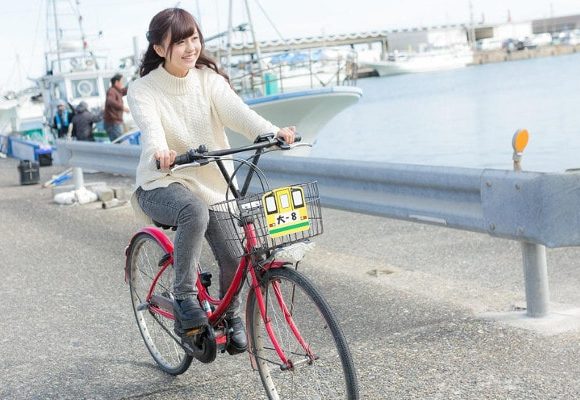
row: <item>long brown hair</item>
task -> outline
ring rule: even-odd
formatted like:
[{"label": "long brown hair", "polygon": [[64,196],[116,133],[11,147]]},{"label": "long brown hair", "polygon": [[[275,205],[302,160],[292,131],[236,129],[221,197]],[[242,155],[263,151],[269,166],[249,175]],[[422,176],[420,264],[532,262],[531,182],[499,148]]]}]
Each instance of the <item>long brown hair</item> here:
[{"label": "long brown hair", "polygon": [[193,35],[197,31],[201,44],[201,49],[200,54],[196,62],[195,67],[199,69],[204,67],[208,67],[225,78],[229,83],[229,78],[226,73],[219,69],[215,61],[205,53],[205,45],[203,37],[198,25],[193,16],[188,12],[180,8],[168,8],[154,15],[149,25],[149,29],[146,36],[149,43],[148,47],[142,59],[139,71],[141,77],[145,76],[165,61],[165,59],[157,54],[153,47],[155,45],[162,45],[163,41],[166,37],[170,37],[170,44],[167,54],[170,58],[172,49],[174,44]]}]

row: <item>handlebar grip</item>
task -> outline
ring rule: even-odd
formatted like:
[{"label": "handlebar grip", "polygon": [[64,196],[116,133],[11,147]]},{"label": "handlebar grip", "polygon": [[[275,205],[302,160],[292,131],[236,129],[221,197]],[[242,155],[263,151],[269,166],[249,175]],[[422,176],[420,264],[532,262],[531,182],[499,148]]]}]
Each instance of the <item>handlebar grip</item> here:
[{"label": "handlebar grip", "polygon": [[[288,150],[291,149],[291,145],[286,142],[284,138],[280,137],[276,137],[275,139],[280,149],[284,150]],[[295,134],[294,137],[294,143],[300,142],[302,138],[299,134]]]},{"label": "handlebar grip", "polygon": [[[184,154],[176,156],[174,163],[170,165],[170,168],[176,165],[186,164],[190,162],[190,155],[187,153]],[[160,161],[156,159],[156,165],[157,169],[160,169]]]},{"label": "handlebar grip", "polygon": [[180,165],[190,163],[190,157],[188,153],[187,153],[180,155],[176,156],[175,161],[173,165]]}]

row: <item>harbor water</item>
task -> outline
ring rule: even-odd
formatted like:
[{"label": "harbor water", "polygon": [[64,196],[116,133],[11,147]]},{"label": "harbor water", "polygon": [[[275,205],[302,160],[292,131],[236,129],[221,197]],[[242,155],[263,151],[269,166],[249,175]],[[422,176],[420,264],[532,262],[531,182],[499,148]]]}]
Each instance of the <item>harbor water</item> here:
[{"label": "harbor water", "polygon": [[524,155],[523,166],[525,170],[559,172],[580,167],[580,53],[570,55],[473,66],[450,71],[361,79],[357,84],[365,91],[361,101],[337,116],[321,132],[312,153],[314,157],[464,167],[512,169],[512,151],[511,142],[513,133],[521,127],[530,131],[530,141]]}]

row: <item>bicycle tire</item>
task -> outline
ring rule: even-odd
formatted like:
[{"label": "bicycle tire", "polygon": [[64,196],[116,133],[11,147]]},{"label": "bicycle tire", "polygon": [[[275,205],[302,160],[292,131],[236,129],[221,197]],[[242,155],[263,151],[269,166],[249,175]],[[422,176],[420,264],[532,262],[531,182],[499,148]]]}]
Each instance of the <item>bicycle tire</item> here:
[{"label": "bicycle tire", "polygon": [[[251,353],[255,358],[260,377],[269,399],[274,400],[291,398],[296,399],[359,399],[358,383],[355,368],[346,339],[331,309],[317,288],[303,275],[294,269],[284,267],[266,271],[260,285],[267,311],[267,317],[271,319],[275,335],[287,357],[295,362],[304,361],[293,369],[285,370],[280,369],[281,362],[267,333],[259,310],[259,306],[255,292],[251,292],[247,304],[248,329]],[[318,358],[309,362],[303,362],[308,358],[303,348],[297,341],[283,315],[280,306],[273,293],[273,282],[278,282],[286,305],[301,335]]]},{"label": "bicycle tire", "polygon": [[[135,317],[142,337],[148,350],[155,361],[162,370],[172,375],[178,375],[183,373],[190,367],[193,357],[185,352],[180,344],[181,340],[173,331],[174,322],[173,320],[151,312],[145,300],[152,283],[160,268],[159,264],[161,260],[167,253],[163,245],[151,234],[143,232],[137,235],[132,242],[129,254],[129,280],[131,299]],[[172,293],[174,277],[172,265],[169,265],[160,277],[153,293],[170,299],[174,298]]]}]

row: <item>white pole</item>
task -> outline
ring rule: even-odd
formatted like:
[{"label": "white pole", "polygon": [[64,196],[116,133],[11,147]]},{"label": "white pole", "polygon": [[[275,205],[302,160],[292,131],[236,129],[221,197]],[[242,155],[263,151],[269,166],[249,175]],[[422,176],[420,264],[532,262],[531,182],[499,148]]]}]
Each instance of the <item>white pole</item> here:
[{"label": "white pole", "polygon": [[134,66],[138,68],[139,66],[140,58],[140,54],[138,37],[134,35],[133,40],[133,53],[134,61],[133,59],[134,65]]},{"label": "white pole", "polygon": [[246,12],[247,10],[248,17],[248,21],[250,28],[250,30],[252,37],[257,58],[258,58],[258,62],[260,77],[262,74],[262,70],[264,69],[262,65],[263,59],[262,61],[261,53],[258,41],[256,37],[253,23],[250,9],[248,0],[245,0]]},{"label": "white pole", "polygon": [[232,42],[233,24],[233,0],[229,0],[229,9],[228,22],[227,45],[226,43],[227,49],[227,75],[230,76],[231,74],[231,65],[232,49],[232,45],[231,40]]},{"label": "white pole", "polygon": [[78,190],[84,187],[84,181],[82,168],[78,167],[73,167],[73,181],[75,190]]},{"label": "white pole", "polygon": [[54,17],[54,25],[55,33],[56,47],[58,63],[59,71],[60,72],[62,71],[60,50],[60,45],[59,32],[57,14],[56,0],[52,0],[53,9]]}]

